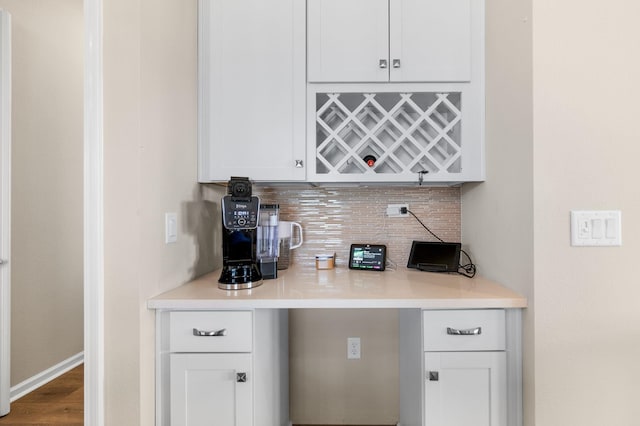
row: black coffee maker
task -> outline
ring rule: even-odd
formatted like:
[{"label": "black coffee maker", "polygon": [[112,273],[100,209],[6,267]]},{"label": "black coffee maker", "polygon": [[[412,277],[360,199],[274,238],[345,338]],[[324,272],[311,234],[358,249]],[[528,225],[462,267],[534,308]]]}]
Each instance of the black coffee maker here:
[{"label": "black coffee maker", "polygon": [[257,231],[260,203],[258,197],[252,195],[251,183],[247,177],[232,177],[228,183],[228,194],[222,198],[222,217],[223,231],[222,235],[223,253],[223,267],[218,286],[219,288],[228,290],[247,289],[259,286],[262,282],[262,275],[258,267],[257,256]]}]

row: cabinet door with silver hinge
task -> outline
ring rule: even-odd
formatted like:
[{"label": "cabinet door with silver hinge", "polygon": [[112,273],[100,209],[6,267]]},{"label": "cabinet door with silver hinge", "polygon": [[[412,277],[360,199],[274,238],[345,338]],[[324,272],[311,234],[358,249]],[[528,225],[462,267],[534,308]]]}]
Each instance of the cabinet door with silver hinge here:
[{"label": "cabinet door with silver hinge", "polygon": [[253,404],[251,354],[220,353],[216,354],[175,353],[170,355],[170,385],[171,426],[251,426],[253,422]]},{"label": "cabinet door with silver hinge", "polygon": [[425,409],[425,426],[507,426],[507,408],[506,357],[505,352],[425,352]]}]

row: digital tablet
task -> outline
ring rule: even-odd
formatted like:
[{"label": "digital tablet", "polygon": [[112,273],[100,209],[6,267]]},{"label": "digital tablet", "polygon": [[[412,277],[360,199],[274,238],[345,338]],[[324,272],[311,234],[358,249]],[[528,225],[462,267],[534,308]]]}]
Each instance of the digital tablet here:
[{"label": "digital tablet", "polygon": [[384,271],[385,270],[386,256],[386,245],[362,244],[352,244],[350,249],[349,266],[350,269],[361,270]]}]

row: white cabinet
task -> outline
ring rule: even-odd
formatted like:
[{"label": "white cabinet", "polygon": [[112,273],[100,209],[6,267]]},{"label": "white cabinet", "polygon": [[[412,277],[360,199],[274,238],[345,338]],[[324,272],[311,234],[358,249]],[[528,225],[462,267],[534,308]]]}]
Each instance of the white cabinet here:
[{"label": "white cabinet", "polygon": [[288,359],[282,355],[288,352],[288,316],[286,310],[260,309],[235,311],[157,311],[157,381],[156,426],[288,426]]},{"label": "white cabinet", "polygon": [[[156,426],[289,426],[288,329],[287,309],[255,309],[251,310],[157,311],[156,382]],[[399,312],[400,424],[404,426],[522,426],[521,317],[519,309],[424,310],[403,308]]]},{"label": "white cabinet", "polygon": [[424,400],[425,426],[506,426],[506,361],[505,352],[425,352],[424,364],[426,373]]},{"label": "white cabinet", "polygon": [[213,424],[223,426],[251,426],[253,410],[252,379],[252,369],[251,354],[170,354],[170,376],[171,426],[208,426]]},{"label": "white cabinet", "polygon": [[298,0],[199,0],[198,55],[199,60],[198,71],[198,178],[200,182],[226,181],[232,176],[246,176],[259,181],[287,181],[304,180],[306,176],[305,161],[305,2]]},{"label": "white cabinet", "polygon": [[465,426],[471,424],[475,426],[507,426],[507,391],[505,347],[506,339],[505,310],[436,310],[423,312],[424,379],[424,426]]},{"label": "white cabinet", "polygon": [[472,77],[472,61],[482,60],[472,52],[481,47],[483,38],[482,1],[473,0],[308,0],[308,81],[313,82],[436,82],[469,81]]},{"label": "white cabinet", "polygon": [[314,182],[409,182],[430,184],[471,182],[485,180],[484,135],[485,102],[484,97],[484,0],[308,0],[307,90],[307,180]]},{"label": "white cabinet", "polygon": [[385,82],[389,80],[388,60],[389,50],[389,41],[388,0],[308,0],[308,81],[313,82]]},{"label": "white cabinet", "polygon": [[[247,176],[256,181],[357,182],[361,183],[394,182],[455,183],[484,180],[484,0],[207,0],[199,0],[198,58],[198,181],[203,182],[225,182],[232,176]],[[375,165],[366,164],[371,157],[375,158]]]},{"label": "white cabinet", "polygon": [[[475,310],[431,310],[427,311],[407,310],[400,313],[400,398],[400,424],[416,426],[496,426],[521,425],[522,421],[518,406],[520,396],[520,347],[513,331],[519,327],[519,313],[512,312],[507,320],[507,311],[502,309],[479,309]],[[513,375],[507,380],[508,373]]]}]

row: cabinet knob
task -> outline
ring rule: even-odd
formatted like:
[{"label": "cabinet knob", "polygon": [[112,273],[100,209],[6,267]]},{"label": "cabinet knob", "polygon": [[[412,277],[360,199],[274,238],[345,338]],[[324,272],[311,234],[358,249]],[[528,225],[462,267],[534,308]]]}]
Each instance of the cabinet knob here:
[{"label": "cabinet knob", "polygon": [[385,59],[380,59],[379,62],[379,68],[384,69],[386,69],[388,66],[388,61]]},{"label": "cabinet knob", "polygon": [[295,160],[295,167],[298,168],[302,168],[304,167],[304,163],[303,160]]},{"label": "cabinet knob", "polygon": [[401,67],[401,63],[400,59],[394,59],[393,58],[392,63],[393,68],[399,68]]},{"label": "cabinet knob", "polygon": [[428,373],[428,377],[429,381],[439,381],[439,372],[437,371],[429,371]]},{"label": "cabinet knob", "polygon": [[240,372],[236,373],[236,381],[239,383],[245,383],[247,380],[247,376],[246,372]]}]

